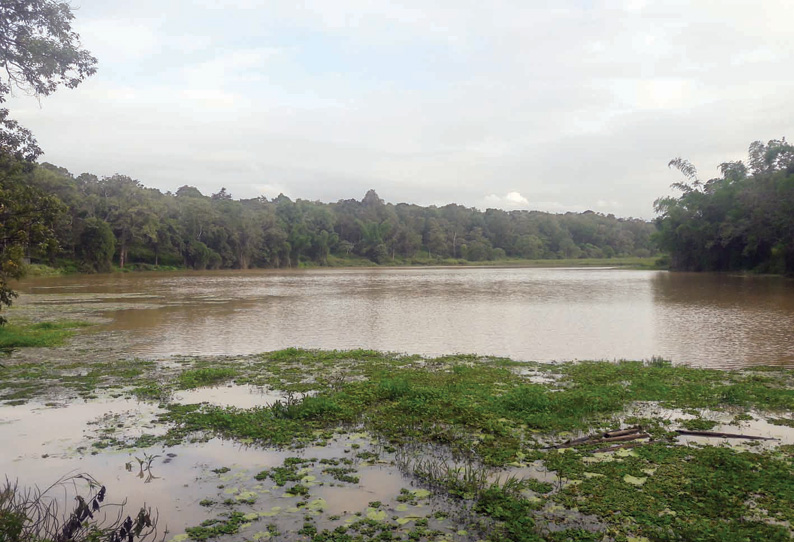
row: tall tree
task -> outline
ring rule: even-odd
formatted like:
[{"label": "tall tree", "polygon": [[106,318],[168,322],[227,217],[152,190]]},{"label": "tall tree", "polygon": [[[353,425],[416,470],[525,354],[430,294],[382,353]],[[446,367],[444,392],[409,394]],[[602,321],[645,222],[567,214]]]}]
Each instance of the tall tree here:
[{"label": "tall tree", "polygon": [[794,274],[794,172],[794,148],[783,139],[752,143],[749,148],[748,168],[741,162],[727,162],[720,165],[721,176],[705,182],[698,181],[694,169],[688,162],[678,159],[671,161],[692,182],[676,183],[675,187],[682,191],[679,197],[660,198],[655,203],[658,230],[657,239],[660,247],[670,254],[672,268],[681,270],[712,271],[752,270],[762,272]]},{"label": "tall tree", "polygon": [[[96,71],[96,59],[80,47],[79,35],[72,30],[71,23],[74,17],[68,4],[49,0],[3,0],[0,4],[0,104],[5,103],[8,95],[15,89],[37,96],[48,96],[60,86],[73,88]],[[57,212],[57,201],[41,193],[27,183],[25,176],[33,169],[32,163],[42,152],[31,132],[10,118],[8,108],[1,107],[0,113],[0,212],[0,307],[10,305],[15,294],[9,285],[9,280],[22,277],[24,259],[33,247],[53,246],[55,238],[52,228]],[[0,316],[0,325],[6,321]]]},{"label": "tall tree", "polygon": [[[30,181],[31,172],[27,164],[9,155],[0,153],[0,308],[11,305],[17,294],[11,289],[9,281],[24,276],[24,264],[32,252],[50,253],[57,244],[53,228],[57,217],[63,206],[56,197],[47,195],[32,185]],[[0,315],[0,326],[7,321]]]}]

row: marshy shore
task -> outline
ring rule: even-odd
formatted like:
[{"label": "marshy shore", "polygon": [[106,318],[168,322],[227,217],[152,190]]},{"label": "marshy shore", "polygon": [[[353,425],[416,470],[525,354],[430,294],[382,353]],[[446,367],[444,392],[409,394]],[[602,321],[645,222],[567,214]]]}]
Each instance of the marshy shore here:
[{"label": "marshy shore", "polygon": [[[546,364],[464,355],[429,358],[364,350],[334,351],[288,349],[246,356],[111,360],[87,351],[84,356],[7,358],[0,372],[0,440],[7,443],[1,456],[5,476],[22,484],[43,486],[70,472],[86,472],[107,486],[109,495],[133,508],[144,504],[158,510],[161,532],[167,524],[166,540],[618,540],[790,540],[794,521],[794,486],[791,482],[794,456],[794,370],[760,367],[733,372],[676,366],[664,360]],[[57,354],[58,346],[37,349]]]}]

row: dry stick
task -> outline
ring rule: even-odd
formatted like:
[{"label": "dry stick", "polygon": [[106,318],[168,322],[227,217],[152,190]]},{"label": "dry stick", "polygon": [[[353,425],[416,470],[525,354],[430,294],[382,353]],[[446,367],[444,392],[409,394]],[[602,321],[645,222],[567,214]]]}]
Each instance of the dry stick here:
[{"label": "dry stick", "polygon": [[639,433],[642,429],[639,425],[628,429],[609,431],[598,434],[594,434],[588,435],[574,439],[570,439],[559,445],[554,446],[554,448],[559,448],[570,447],[581,444],[592,443],[601,439],[621,436]]},{"label": "dry stick", "polygon": [[604,437],[615,437],[632,434],[641,432],[642,428],[639,426],[634,426],[636,427],[628,428],[623,430],[611,431],[604,433]]},{"label": "dry stick", "polygon": [[[579,445],[602,444],[600,443],[621,442],[635,440],[648,437],[650,436],[646,433],[635,432],[632,428],[631,433],[620,432],[624,435],[609,437],[598,437],[590,436],[568,441],[563,444],[554,446],[549,449],[556,449],[573,447]],[[604,433],[604,435],[614,434],[619,432],[612,432],[610,433]]]},{"label": "dry stick", "polygon": [[640,439],[643,438],[648,438],[650,435],[646,433],[638,433],[634,434],[619,436],[609,438],[605,438],[594,440],[589,443],[593,444],[615,442],[620,442]]},{"label": "dry stick", "polygon": [[681,429],[675,431],[681,435],[701,436],[705,437],[722,438],[748,439],[753,440],[780,440],[773,437],[767,437],[751,435],[738,434],[704,431],[698,431],[680,430]]}]

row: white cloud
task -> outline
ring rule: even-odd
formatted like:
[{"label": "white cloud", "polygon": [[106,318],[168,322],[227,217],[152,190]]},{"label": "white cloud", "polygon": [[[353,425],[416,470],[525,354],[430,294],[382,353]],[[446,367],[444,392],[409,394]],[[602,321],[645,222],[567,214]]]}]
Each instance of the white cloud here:
[{"label": "white cloud", "polygon": [[495,194],[491,194],[485,197],[484,201],[488,207],[494,207],[511,210],[514,209],[528,209],[530,205],[529,200],[516,191],[511,191],[501,197]]},{"label": "white cloud", "polygon": [[724,160],[742,158],[750,141],[788,135],[794,113],[789,65],[794,65],[794,2],[771,0],[762,3],[626,0],[622,6],[607,1],[546,3],[518,0],[463,4],[453,0],[406,0],[400,3],[359,0],[292,2],[203,2],[142,0],[136,3],[82,0],[74,22],[86,45],[101,60],[98,75],[74,90],[62,90],[41,102],[20,96],[8,103],[13,116],[34,131],[49,160],[76,172],[125,173],[167,191],[189,183],[213,193],[224,185],[236,197],[253,197],[276,189],[297,198],[333,200],[361,196],[371,187],[389,201],[565,211],[589,210],[651,218],[653,199],[667,193],[672,177],[665,164],[676,155],[691,159],[705,176]]}]

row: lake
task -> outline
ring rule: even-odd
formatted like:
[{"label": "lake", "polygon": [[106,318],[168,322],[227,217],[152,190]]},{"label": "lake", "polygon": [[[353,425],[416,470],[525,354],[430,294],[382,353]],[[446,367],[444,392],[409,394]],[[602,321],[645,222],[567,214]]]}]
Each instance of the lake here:
[{"label": "lake", "polygon": [[656,356],[695,366],[727,368],[755,365],[794,366],[794,281],[781,278],[583,268],[370,268],[362,269],[270,270],[140,273],[27,279],[16,286],[22,294],[14,309],[21,317],[62,313],[61,317],[100,315],[107,319],[93,329],[127,356],[151,358],[175,354],[234,355],[294,347],[329,349],[362,348],[429,355],[464,353],[504,356],[519,360],[553,361],[595,359],[646,359]]}]

